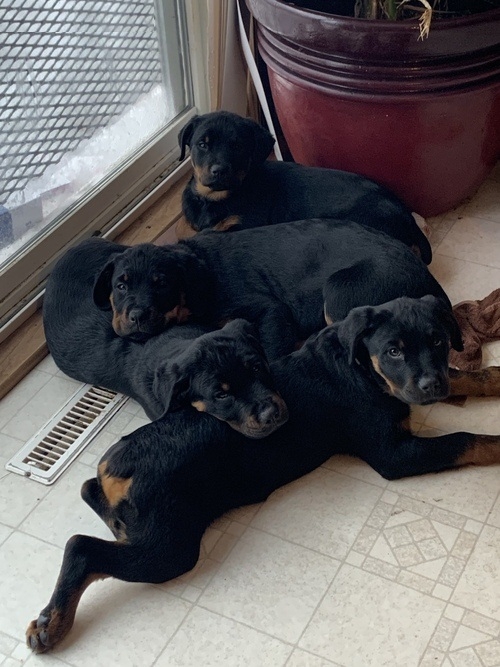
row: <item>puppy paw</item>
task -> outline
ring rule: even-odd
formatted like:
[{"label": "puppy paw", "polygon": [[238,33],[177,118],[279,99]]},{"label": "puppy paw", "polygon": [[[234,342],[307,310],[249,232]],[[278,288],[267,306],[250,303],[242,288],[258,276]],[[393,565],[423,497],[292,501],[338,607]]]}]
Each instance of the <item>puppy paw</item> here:
[{"label": "puppy paw", "polygon": [[29,625],[26,632],[26,642],[28,647],[36,654],[44,653],[54,647],[67,633],[71,626],[66,623],[60,613],[56,610],[48,611],[44,610],[37,619],[32,621]]}]

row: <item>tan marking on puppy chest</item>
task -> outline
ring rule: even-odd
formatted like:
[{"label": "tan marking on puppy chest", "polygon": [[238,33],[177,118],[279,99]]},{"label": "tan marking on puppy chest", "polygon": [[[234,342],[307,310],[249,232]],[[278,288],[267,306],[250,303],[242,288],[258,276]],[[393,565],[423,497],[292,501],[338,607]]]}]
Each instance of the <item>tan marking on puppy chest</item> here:
[{"label": "tan marking on puppy chest", "polygon": [[127,478],[115,477],[108,474],[107,469],[107,462],[105,461],[98,465],[99,478],[103,492],[111,507],[116,507],[120,502],[126,498],[133,480],[133,477]]},{"label": "tan marking on puppy chest", "polygon": [[236,225],[240,224],[240,216],[234,215],[226,218],[217,224],[212,228],[216,231],[225,231]]},{"label": "tan marking on puppy chest", "polygon": [[385,382],[387,384],[390,395],[395,395],[398,389],[396,385],[384,375],[380,368],[380,364],[379,360],[377,356],[374,355],[370,357],[373,367],[377,374],[379,374]]},{"label": "tan marking on puppy chest", "polygon": [[226,199],[230,195],[230,191],[228,190],[217,191],[203,184],[202,181],[205,178],[210,178],[210,175],[204,170],[198,166],[195,165],[193,169],[194,173],[195,181],[194,191],[200,196],[210,200],[211,201],[218,201]]},{"label": "tan marking on puppy chest", "polygon": [[191,311],[185,305],[185,296],[183,292],[180,295],[180,304],[179,304],[165,314],[164,317],[165,324],[167,325],[174,321],[179,324],[186,322],[191,315]]}]

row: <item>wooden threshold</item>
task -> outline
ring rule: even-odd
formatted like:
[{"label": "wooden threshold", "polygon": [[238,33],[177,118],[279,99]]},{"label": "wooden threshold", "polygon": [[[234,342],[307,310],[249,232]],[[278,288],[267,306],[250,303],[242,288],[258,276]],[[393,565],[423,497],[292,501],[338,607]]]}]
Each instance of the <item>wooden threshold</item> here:
[{"label": "wooden threshold", "polygon": [[[0,400],[32,370],[48,353],[43,327],[41,310],[38,310],[0,345]],[[181,206],[182,192],[187,181],[190,177],[189,173],[180,179],[156,202],[114,240],[129,245],[134,245],[139,243],[152,242],[162,245],[177,242],[175,230],[176,223],[182,219]]]}]

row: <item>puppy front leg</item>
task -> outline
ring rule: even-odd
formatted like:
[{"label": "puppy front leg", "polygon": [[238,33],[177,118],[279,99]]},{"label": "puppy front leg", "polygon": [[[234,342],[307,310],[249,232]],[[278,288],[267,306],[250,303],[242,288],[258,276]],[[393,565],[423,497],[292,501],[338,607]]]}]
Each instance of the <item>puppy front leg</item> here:
[{"label": "puppy front leg", "polygon": [[463,371],[452,369],[449,370],[450,385],[450,396],[500,396],[500,366],[493,366],[475,371]]},{"label": "puppy front leg", "polygon": [[500,435],[495,436],[474,434],[463,432],[458,432],[451,434],[429,438],[422,438],[408,434],[390,444],[383,443],[379,450],[367,451],[363,457],[379,474],[390,480],[436,472],[466,465],[488,465],[500,463]]}]

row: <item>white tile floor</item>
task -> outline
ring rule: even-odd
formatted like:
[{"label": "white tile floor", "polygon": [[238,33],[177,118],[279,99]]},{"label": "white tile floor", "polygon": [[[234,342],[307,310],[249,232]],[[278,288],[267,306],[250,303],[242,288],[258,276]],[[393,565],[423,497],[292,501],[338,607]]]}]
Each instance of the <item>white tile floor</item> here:
[{"label": "white tile floor", "polygon": [[[215,523],[204,539],[203,557],[192,574],[158,587],[106,580],[92,586],[83,598],[71,636],[51,655],[35,657],[24,647],[24,628],[47,602],[55,582],[65,541],[74,531],[109,537],[107,530],[78,496],[81,483],[94,474],[96,460],[120,434],[132,431],[147,421],[138,406],[130,401],[55,485],[47,488],[4,471],[3,464],[79,385],[59,372],[49,357],[0,403],[0,665],[99,667],[103,666],[274,667],[383,667],[499,667],[500,661],[500,467],[463,470],[388,483],[361,462],[344,457],[333,458],[319,470],[275,493],[265,504],[241,509]],[[498,166],[470,203],[431,221],[435,256],[432,268],[454,301],[481,297],[500,286],[500,170]],[[414,428],[434,433],[462,429],[500,433],[500,399],[476,399],[461,408],[441,404],[414,411]],[[488,345],[485,362],[500,364],[500,343]]]}]

